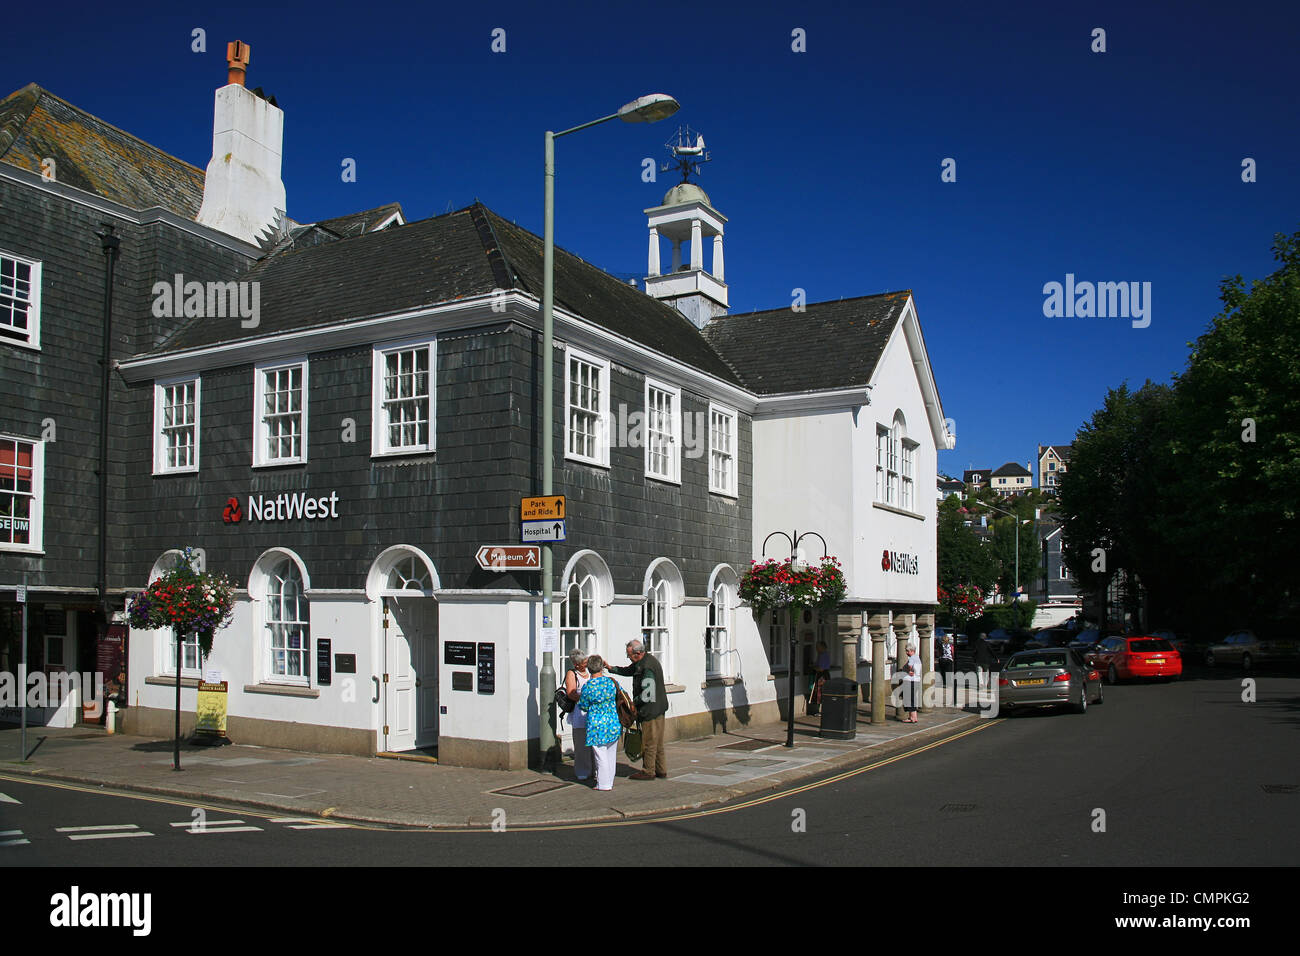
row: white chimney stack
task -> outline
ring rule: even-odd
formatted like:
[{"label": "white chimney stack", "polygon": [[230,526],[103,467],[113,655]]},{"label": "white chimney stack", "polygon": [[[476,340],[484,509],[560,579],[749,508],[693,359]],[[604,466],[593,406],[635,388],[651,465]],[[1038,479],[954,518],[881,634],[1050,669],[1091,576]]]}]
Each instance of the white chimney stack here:
[{"label": "white chimney stack", "polygon": [[252,244],[258,244],[273,233],[286,208],[286,192],[280,176],[283,134],[283,111],[244,87],[245,72],[250,58],[250,48],[239,40],[228,44],[229,84],[215,93],[213,153],[206,171],[203,201],[196,219],[199,223],[219,230]]}]

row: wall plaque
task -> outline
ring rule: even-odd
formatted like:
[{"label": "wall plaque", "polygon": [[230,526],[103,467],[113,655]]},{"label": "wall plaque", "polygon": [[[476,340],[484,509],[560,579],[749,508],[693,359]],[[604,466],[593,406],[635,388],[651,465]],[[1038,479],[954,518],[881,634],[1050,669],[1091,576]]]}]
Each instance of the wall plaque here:
[{"label": "wall plaque", "polygon": [[477,670],[478,694],[495,694],[495,643],[484,642],[477,645]]},{"label": "wall plaque", "polygon": [[472,672],[464,671],[457,671],[452,673],[452,689],[458,691],[473,691],[473,680],[474,676]]},{"label": "wall plaque", "polygon": [[447,641],[444,646],[444,663],[455,665],[473,665],[475,661],[475,644],[471,642],[459,642]]},{"label": "wall plaque", "polygon": [[331,654],[332,640],[327,638],[317,638],[317,684],[321,686],[329,686],[332,680],[331,661]]},{"label": "wall plaque", "polygon": [[334,656],[335,665],[334,670],[341,674],[356,674],[356,654],[350,654],[336,653]]}]

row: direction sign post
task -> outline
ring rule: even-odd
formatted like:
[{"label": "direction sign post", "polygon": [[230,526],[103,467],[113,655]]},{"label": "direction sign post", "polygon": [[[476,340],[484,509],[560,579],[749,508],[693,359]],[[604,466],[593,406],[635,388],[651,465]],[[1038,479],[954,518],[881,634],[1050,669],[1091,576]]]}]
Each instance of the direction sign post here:
[{"label": "direction sign post", "polygon": [[521,521],[521,540],[525,542],[543,541],[554,542],[566,540],[566,528],[564,520]]},{"label": "direction sign post", "polygon": [[483,545],[476,554],[476,561],[481,569],[501,572],[516,570],[526,570],[535,571],[541,569],[541,550],[539,546],[523,545]]},{"label": "direction sign post", "polygon": [[541,497],[526,497],[521,499],[521,522],[561,519],[566,518],[566,506],[565,495],[556,495]]}]

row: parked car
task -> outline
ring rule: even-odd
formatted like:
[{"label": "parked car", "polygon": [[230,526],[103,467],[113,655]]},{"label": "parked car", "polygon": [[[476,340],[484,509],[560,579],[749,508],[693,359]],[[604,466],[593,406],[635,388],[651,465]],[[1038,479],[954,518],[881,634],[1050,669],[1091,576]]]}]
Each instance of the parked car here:
[{"label": "parked car", "polygon": [[1009,713],[1019,708],[1045,706],[1070,706],[1078,713],[1086,713],[1088,703],[1102,704],[1103,700],[1101,679],[1097,670],[1088,666],[1080,654],[1068,648],[1023,650],[1006,661],[999,676],[999,708]]},{"label": "parked car", "polygon": [[1149,635],[1107,637],[1084,656],[1088,664],[1105,673],[1107,681],[1113,684],[1122,679],[1146,678],[1177,679],[1182,674],[1182,657],[1169,641]]},{"label": "parked car", "polygon": [[1261,640],[1253,631],[1244,630],[1230,634],[1222,641],[1211,645],[1205,652],[1205,664],[1212,667],[1222,664],[1238,664],[1247,671],[1256,663],[1283,661],[1293,661],[1300,657],[1300,648],[1295,640]]},{"label": "parked car", "polygon": [[1174,631],[1164,629],[1149,631],[1149,636],[1167,639],[1179,653],[1185,658],[1193,656],[1194,646],[1193,641],[1188,637],[1179,637]]},{"label": "parked car", "polygon": [[995,655],[1004,661],[1011,655],[1025,648],[1026,643],[1033,636],[1031,632],[1022,630],[1010,630],[1002,628],[996,628],[988,634],[987,640]]},{"label": "parked car", "polygon": [[1063,627],[1057,628],[1048,628],[1038,631],[1024,645],[1025,650],[1046,648],[1067,647],[1076,641],[1076,635]]}]

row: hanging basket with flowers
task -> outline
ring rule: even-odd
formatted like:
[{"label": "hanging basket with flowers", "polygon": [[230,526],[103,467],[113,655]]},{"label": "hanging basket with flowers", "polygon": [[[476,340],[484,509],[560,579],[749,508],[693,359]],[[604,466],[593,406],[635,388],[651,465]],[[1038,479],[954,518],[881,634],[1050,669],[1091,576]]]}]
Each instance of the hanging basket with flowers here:
[{"label": "hanging basket with flowers", "polygon": [[956,585],[949,590],[939,585],[937,595],[938,603],[959,623],[983,613],[984,607],[984,598],[980,588],[974,584]]},{"label": "hanging basket with flowers", "polygon": [[834,610],[844,599],[847,589],[846,582],[839,562],[834,556],[822,557],[820,565],[771,559],[761,563],[754,561],[749,569],[741,576],[739,591],[741,599],[749,603],[756,614],[791,606],[816,609],[826,612]]},{"label": "hanging basket with flowers", "polygon": [[226,577],[198,570],[194,553],[188,547],[173,568],[151,583],[132,600],[127,609],[129,623],[133,627],[143,629],[170,628],[178,635],[197,633],[201,650],[205,657],[210,654],[215,632],[229,624],[233,613],[235,588]]}]

